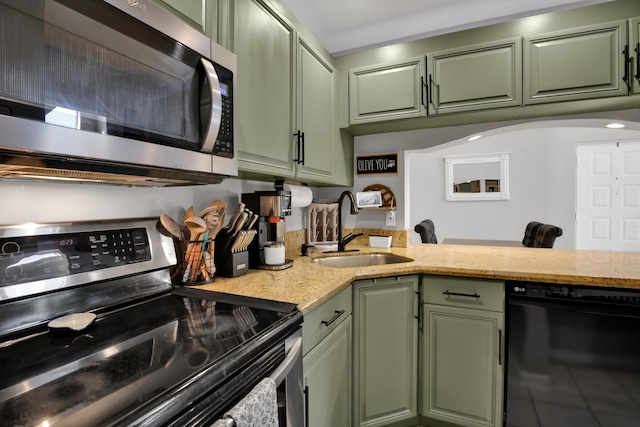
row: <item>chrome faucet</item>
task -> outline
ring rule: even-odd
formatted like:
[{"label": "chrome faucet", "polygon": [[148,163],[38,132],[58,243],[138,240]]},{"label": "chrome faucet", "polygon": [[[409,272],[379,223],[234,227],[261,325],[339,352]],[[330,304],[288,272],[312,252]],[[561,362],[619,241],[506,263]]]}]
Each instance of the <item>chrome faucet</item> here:
[{"label": "chrome faucet", "polygon": [[[338,234],[337,238],[338,242],[338,247],[337,252],[346,252],[346,245],[354,239],[359,236],[363,235],[363,233],[354,234],[350,233],[346,236],[343,237],[342,212],[342,203],[344,198],[347,197],[349,198],[351,206],[350,214],[354,215],[358,214],[358,210],[355,198],[353,194],[349,191],[344,191],[338,199]],[[356,249],[348,251],[358,251]]]}]

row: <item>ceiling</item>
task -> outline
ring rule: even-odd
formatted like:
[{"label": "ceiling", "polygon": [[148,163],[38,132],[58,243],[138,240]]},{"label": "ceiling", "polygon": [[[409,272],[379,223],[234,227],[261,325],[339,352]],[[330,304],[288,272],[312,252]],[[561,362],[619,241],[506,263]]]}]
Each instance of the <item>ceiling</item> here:
[{"label": "ceiling", "polygon": [[549,12],[574,8],[605,2],[612,0],[280,0],[314,35],[332,55],[337,56],[369,48],[382,46],[396,42],[413,40]]}]

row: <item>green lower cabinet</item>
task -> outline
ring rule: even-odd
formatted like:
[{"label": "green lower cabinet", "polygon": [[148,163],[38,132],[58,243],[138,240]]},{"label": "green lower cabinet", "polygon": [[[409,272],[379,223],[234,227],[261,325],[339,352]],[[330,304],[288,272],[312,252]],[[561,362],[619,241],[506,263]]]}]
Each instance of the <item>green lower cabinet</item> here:
[{"label": "green lower cabinet", "polygon": [[352,418],[351,402],[352,366],[352,320],[349,314],[333,331],[308,353],[303,357],[303,376],[308,424],[306,427],[327,427],[350,426]]},{"label": "green lower cabinet", "polygon": [[421,401],[420,412],[426,425],[442,425],[444,421],[449,425],[472,427],[499,427],[503,426],[504,332],[504,282],[449,277],[425,276],[422,283],[423,307],[423,334],[421,338]]},{"label": "green lower cabinet", "polygon": [[526,37],[524,43],[524,104],[531,104],[576,100],[627,95],[627,84],[624,80],[625,72],[625,56],[623,52],[627,43],[627,21],[621,20],[614,22],[583,27]]},{"label": "green lower cabinet", "polygon": [[357,281],[353,283],[354,347],[354,426],[374,427],[391,425],[409,419],[417,419],[417,377],[418,300],[419,276],[403,276],[398,277]]},{"label": "green lower cabinet", "polygon": [[449,422],[462,426],[493,426],[497,427],[502,425],[502,369],[500,353],[500,343],[503,329],[504,315],[499,313],[442,306],[426,305],[425,312],[425,320],[428,326],[425,331],[427,335],[423,341],[423,359],[425,375],[423,375],[421,413],[425,417]]}]

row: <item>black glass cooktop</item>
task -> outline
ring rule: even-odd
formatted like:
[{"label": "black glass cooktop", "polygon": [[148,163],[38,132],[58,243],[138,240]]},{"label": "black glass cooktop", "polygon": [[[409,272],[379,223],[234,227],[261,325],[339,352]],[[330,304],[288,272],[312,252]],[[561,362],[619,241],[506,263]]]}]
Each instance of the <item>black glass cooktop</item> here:
[{"label": "black glass cooktop", "polygon": [[122,309],[99,315],[93,325],[83,331],[75,333],[55,333],[47,330],[31,331],[29,336],[15,338],[0,345],[0,425],[51,425],[57,422],[67,426],[79,422],[85,425],[98,425],[127,414],[130,410],[177,387],[216,364],[224,371],[224,362],[233,363],[233,354],[246,346],[256,345],[296,315],[295,305],[213,293],[184,288]]}]

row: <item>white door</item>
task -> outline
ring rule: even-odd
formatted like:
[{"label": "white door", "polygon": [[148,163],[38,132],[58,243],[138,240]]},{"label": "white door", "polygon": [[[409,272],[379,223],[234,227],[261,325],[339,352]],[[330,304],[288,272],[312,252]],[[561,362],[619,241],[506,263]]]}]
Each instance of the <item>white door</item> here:
[{"label": "white door", "polygon": [[613,143],[587,144],[579,145],[577,149],[577,198],[576,221],[576,249],[624,251],[640,251],[640,142],[615,142]]}]

